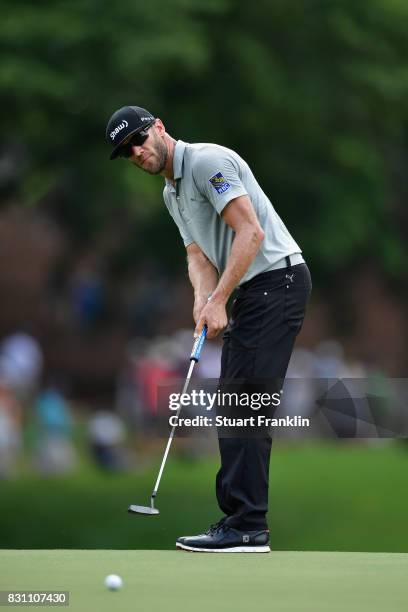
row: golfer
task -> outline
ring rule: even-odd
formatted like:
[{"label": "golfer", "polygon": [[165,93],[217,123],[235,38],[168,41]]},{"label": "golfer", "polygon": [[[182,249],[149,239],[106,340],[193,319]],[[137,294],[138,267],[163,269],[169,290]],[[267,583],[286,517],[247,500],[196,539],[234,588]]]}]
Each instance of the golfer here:
[{"label": "golfer", "polygon": [[[226,381],[274,381],[272,385],[281,385],[286,373],[296,337],[301,328],[311,287],[310,274],[299,247],[290,234],[265,193],[261,189],[248,165],[236,152],[218,145],[206,143],[190,144],[173,138],[167,133],[163,122],[144,109],[136,106],[126,106],[114,112],[107,125],[106,138],[113,148],[111,159],[122,157],[149,174],[164,176],[164,202],[178,228],[187,251],[188,271],[194,293],[195,336],[207,325],[207,339],[213,339],[224,329],[220,387]],[[260,437],[219,437],[221,464],[216,480],[217,501],[224,516],[201,535],[178,537],[176,546],[182,549],[207,552],[269,552],[269,532],[267,524],[269,464],[272,440],[268,433]],[[236,295],[228,321],[226,309],[227,301],[236,289]]]}]

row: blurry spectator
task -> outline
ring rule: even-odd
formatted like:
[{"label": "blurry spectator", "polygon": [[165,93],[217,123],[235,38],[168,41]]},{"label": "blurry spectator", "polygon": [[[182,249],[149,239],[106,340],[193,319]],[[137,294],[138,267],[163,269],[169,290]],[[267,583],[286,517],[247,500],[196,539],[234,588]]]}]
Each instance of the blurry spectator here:
[{"label": "blurry spectator", "polygon": [[19,331],[5,338],[0,345],[0,371],[14,390],[19,401],[23,403],[29,400],[31,396],[36,390],[43,366],[43,353],[41,347],[35,338],[25,332]]},{"label": "blurry spectator", "polygon": [[[156,419],[158,412],[158,390],[168,382],[178,381],[182,375],[179,366],[182,351],[179,342],[173,338],[161,336],[148,343],[143,339],[133,340],[129,347],[129,355],[127,363],[118,380],[117,407],[130,426],[145,428]],[[187,367],[190,352],[187,352],[187,358],[184,354],[184,367]],[[190,331],[190,346],[192,336]]]},{"label": "blurry spectator", "polygon": [[16,475],[18,458],[21,447],[21,411],[12,389],[4,378],[0,378],[0,478],[9,477]]},{"label": "blurry spectator", "polygon": [[88,434],[91,451],[93,458],[98,466],[107,471],[122,471],[128,469],[130,465],[129,457],[127,452],[123,445],[126,437],[126,432],[124,424],[120,417],[109,411],[97,411],[90,419],[88,425]]},{"label": "blurry spectator", "polygon": [[315,356],[314,365],[316,378],[329,379],[335,379],[347,376],[347,369],[344,357],[344,350],[340,343],[334,340],[325,340],[317,345],[315,349]]},{"label": "blurry spectator", "polygon": [[180,372],[177,368],[173,358],[165,343],[156,343],[150,349],[146,357],[139,360],[136,367],[137,384],[139,392],[139,397],[145,422],[155,418],[158,413],[158,390],[160,385],[164,385],[168,382],[174,382],[180,378]]},{"label": "blurry spectator", "polygon": [[80,261],[75,271],[71,280],[71,287],[70,291],[71,303],[75,319],[82,331],[91,329],[98,321],[104,311],[105,303],[105,290],[104,283],[100,269],[100,265],[95,256],[90,255]]},{"label": "blurry spectator", "polygon": [[72,470],[76,462],[75,450],[72,441],[72,420],[68,403],[58,389],[50,386],[39,395],[34,407],[37,434],[35,456],[35,462],[39,470],[44,474],[59,474],[66,473]]}]

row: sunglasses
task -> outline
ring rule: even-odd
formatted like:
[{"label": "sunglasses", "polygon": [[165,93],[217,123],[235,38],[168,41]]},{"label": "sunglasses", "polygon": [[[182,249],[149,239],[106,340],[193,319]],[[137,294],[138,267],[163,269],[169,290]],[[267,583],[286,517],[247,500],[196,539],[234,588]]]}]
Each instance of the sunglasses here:
[{"label": "sunglasses", "polygon": [[133,155],[133,151],[132,146],[141,146],[147,140],[148,136],[148,130],[152,127],[153,123],[144,128],[144,129],[133,135],[126,144],[123,145],[120,149],[118,156],[124,158],[128,158]]}]

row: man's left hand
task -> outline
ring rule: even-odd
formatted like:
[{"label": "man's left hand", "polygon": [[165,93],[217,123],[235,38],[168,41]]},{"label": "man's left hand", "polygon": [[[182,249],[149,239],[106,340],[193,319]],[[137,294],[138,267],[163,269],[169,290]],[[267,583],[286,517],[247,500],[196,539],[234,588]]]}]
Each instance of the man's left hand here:
[{"label": "man's left hand", "polygon": [[228,322],[225,303],[214,300],[210,300],[203,309],[195,329],[194,336],[198,338],[205,324],[207,325],[207,338],[210,339],[215,338],[221,330],[225,328]]}]

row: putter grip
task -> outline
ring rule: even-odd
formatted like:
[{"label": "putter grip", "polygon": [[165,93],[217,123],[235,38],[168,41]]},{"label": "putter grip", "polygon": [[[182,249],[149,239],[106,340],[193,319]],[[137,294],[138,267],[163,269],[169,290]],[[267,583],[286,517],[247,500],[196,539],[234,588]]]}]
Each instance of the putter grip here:
[{"label": "putter grip", "polygon": [[207,327],[205,324],[199,337],[195,340],[190,357],[190,361],[195,360],[193,361],[198,362],[200,358],[201,352],[203,347],[207,332]]}]

